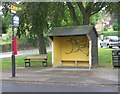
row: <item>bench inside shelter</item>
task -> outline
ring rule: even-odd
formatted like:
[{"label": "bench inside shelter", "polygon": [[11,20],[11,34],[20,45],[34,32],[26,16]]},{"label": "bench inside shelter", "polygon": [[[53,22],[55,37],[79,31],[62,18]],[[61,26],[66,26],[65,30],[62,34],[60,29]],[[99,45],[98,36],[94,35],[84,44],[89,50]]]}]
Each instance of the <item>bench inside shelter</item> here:
[{"label": "bench inside shelter", "polygon": [[48,56],[29,56],[24,59],[25,67],[27,67],[27,65],[31,66],[31,63],[29,62],[34,61],[40,61],[44,67],[47,67],[47,64]]},{"label": "bench inside shelter", "polygon": [[89,61],[87,60],[62,60],[61,59],[60,64],[63,68],[64,64],[70,63],[73,64],[74,67],[77,67],[82,64],[87,63],[89,65],[85,67],[87,67],[90,68],[89,63]]}]

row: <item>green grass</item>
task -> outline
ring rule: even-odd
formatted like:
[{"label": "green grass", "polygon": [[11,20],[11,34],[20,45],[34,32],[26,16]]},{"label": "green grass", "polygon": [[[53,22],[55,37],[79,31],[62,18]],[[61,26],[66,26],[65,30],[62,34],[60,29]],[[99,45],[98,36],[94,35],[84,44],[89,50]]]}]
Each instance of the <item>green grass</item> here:
[{"label": "green grass", "polygon": [[[112,49],[106,48],[99,48],[98,53],[99,51],[98,57],[99,67],[112,67]],[[12,66],[11,62],[11,58],[5,58],[7,59],[3,59],[1,64],[0,62],[0,65],[2,65],[2,70],[7,70],[11,69],[11,64]],[[27,56],[20,56],[16,57],[16,67],[24,67],[24,58]],[[32,67],[39,68],[43,67],[42,64],[42,63],[35,61],[36,62],[31,62]],[[52,59],[51,52],[45,55],[49,56],[48,57],[48,65],[51,65]],[[35,56],[39,54],[34,54],[32,56],[34,55]]]},{"label": "green grass", "polygon": [[[12,63],[10,62],[12,62],[11,58],[5,58],[7,59],[2,59],[2,63],[1,61],[0,65],[2,65],[2,70],[10,70],[12,66],[11,67]],[[17,56],[16,58],[15,56],[15,61],[16,67],[24,67],[24,58],[28,56],[26,56]],[[31,62],[31,65],[34,67],[39,67],[39,68],[44,66],[41,65],[43,64],[38,61],[34,61],[36,62]],[[51,66],[52,61],[51,57],[52,59],[51,54],[51,52],[47,53],[49,54],[43,54],[47,56],[48,56],[48,66]],[[33,56],[34,55],[35,56],[38,56],[38,54],[34,54],[32,55],[29,55],[29,56]]]},{"label": "green grass", "polygon": [[112,50],[114,49],[104,48],[99,48],[98,53],[98,57],[99,67],[112,67]]}]

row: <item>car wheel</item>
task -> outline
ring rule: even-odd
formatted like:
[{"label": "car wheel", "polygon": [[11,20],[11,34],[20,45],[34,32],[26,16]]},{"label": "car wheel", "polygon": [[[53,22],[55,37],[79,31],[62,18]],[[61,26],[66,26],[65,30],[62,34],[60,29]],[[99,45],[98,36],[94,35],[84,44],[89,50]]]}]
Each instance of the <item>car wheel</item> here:
[{"label": "car wheel", "polygon": [[103,47],[100,42],[100,47],[102,48]]},{"label": "car wheel", "polygon": [[119,47],[120,49],[120,46],[118,46]]},{"label": "car wheel", "polygon": [[112,48],[112,46],[109,46],[109,48]]},{"label": "car wheel", "polygon": [[112,48],[112,45],[111,47],[108,43],[107,46],[108,48]]}]

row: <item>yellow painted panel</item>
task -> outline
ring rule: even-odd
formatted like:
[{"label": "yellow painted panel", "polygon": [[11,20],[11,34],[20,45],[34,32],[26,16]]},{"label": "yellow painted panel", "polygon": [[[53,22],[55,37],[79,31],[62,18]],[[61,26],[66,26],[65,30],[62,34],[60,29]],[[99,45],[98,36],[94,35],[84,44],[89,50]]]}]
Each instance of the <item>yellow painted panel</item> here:
[{"label": "yellow painted panel", "polygon": [[85,61],[87,62],[78,61],[77,64],[78,67],[89,67],[89,62]]},{"label": "yellow painted panel", "polygon": [[62,38],[63,42],[62,40],[62,59],[65,60],[86,60],[84,61],[89,60],[89,46],[88,48],[89,43],[88,38],[85,36],[80,36],[82,37],[78,36],[73,36],[71,37],[66,37]]},{"label": "yellow painted panel", "polygon": [[[54,66],[61,66],[60,62],[62,61],[60,60],[68,60],[70,61],[66,63],[68,64],[64,63],[64,65],[70,66],[73,66],[74,64],[73,62],[72,65],[70,60],[72,60],[77,61],[75,60],[82,61],[89,61],[89,41],[87,37],[88,36],[70,36],[68,37],[55,37],[53,38],[54,50]],[[88,66],[88,63],[82,63],[84,64],[80,64],[83,65]]]},{"label": "yellow painted panel", "polygon": [[52,66],[62,66],[60,65],[61,57],[61,49],[62,51],[61,47],[61,43],[60,45],[61,39],[62,38],[57,37],[53,37],[53,46],[54,50],[53,48],[54,54],[54,58],[53,56],[54,60],[54,65]]},{"label": "yellow painted panel", "polygon": [[68,66],[75,67],[75,62],[73,61],[63,61],[62,64],[64,66]]}]

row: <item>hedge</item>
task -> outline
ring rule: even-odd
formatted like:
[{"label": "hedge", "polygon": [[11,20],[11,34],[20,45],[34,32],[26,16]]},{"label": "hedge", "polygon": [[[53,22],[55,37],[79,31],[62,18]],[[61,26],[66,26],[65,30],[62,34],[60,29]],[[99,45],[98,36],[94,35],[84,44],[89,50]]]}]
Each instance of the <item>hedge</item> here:
[{"label": "hedge", "polygon": [[[18,50],[24,50],[35,49],[36,47],[32,45],[34,44],[27,43],[25,44],[18,44]],[[11,44],[8,44],[4,45],[0,45],[0,48],[2,48],[2,52],[10,52],[11,50]]]},{"label": "hedge", "polygon": [[120,32],[116,31],[105,31],[101,33],[105,36],[119,36]]}]

